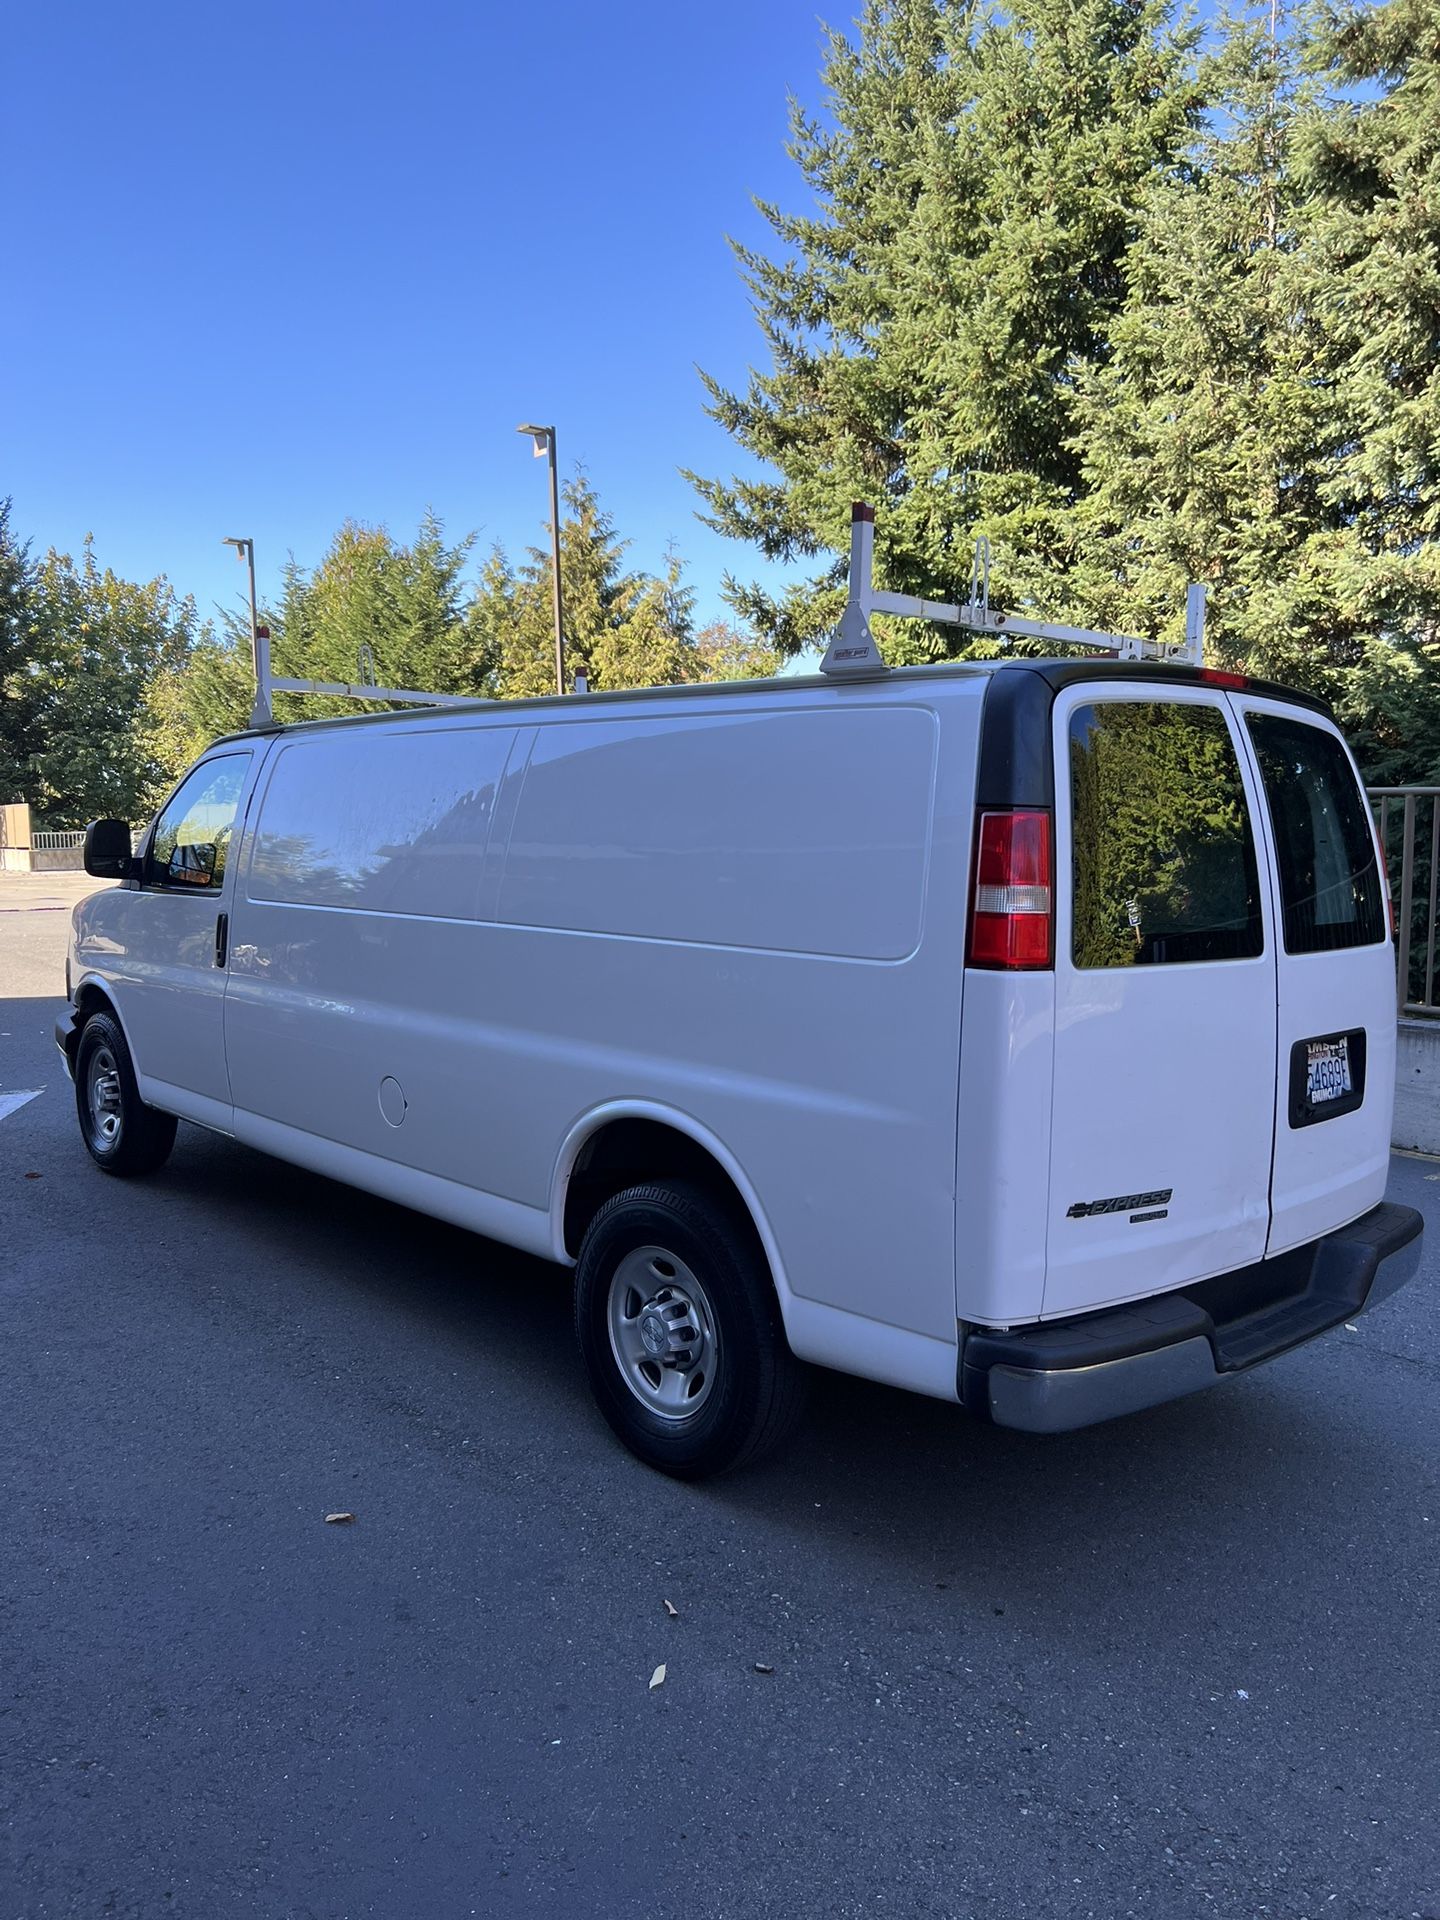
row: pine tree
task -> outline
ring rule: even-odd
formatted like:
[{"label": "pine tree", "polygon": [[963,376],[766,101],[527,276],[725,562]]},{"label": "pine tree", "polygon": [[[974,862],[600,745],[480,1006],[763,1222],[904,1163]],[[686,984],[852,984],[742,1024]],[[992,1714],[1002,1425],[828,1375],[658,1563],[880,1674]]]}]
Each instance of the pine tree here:
[{"label": "pine tree", "polygon": [[[1124,300],[1123,263],[1147,183],[1186,142],[1198,101],[1188,70],[1189,35],[1168,32],[1165,0],[1022,0],[1001,15],[975,0],[867,0],[855,42],[831,34],[823,71],[829,117],[825,122],[793,109],[791,152],[820,210],[808,217],[762,208],[786,252],[780,259],[737,248],[772,361],[740,394],[707,377],[711,414],[775,477],[696,481],[712,525],[775,558],[816,562],[813,578],[776,599],[759,587],[729,582],[729,600],[759,632],[791,652],[831,625],[841,605],[850,500],[865,497],[883,507],[877,529],[877,577],[891,589],[951,598],[969,575],[970,536],[986,531],[1002,553],[1046,565],[1064,557],[1065,516],[1084,484],[1073,409],[1076,380],[1106,356],[1109,324]],[[996,592],[1014,597],[1036,569],[997,575]],[[935,633],[908,644],[932,652],[952,643]]]}]

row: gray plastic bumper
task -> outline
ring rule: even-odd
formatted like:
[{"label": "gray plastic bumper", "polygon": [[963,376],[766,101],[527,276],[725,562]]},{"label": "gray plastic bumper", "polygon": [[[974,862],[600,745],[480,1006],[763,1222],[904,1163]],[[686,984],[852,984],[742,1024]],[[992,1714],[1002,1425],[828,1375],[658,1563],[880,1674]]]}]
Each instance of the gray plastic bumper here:
[{"label": "gray plastic bumper", "polygon": [[964,1405],[996,1424],[1036,1432],[1057,1432],[1083,1427],[1183,1396],[1292,1349],[1387,1297],[1415,1275],[1420,1265],[1423,1221],[1415,1210],[1385,1203],[1342,1230],[1283,1255],[1184,1290],[1079,1318],[1003,1333],[976,1328],[964,1330],[958,1388]]}]

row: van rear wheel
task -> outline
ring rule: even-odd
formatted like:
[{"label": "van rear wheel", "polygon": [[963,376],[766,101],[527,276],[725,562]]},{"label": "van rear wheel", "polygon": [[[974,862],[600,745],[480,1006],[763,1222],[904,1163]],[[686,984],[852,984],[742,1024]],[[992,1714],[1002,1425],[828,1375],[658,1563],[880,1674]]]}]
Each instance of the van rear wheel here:
[{"label": "van rear wheel", "polygon": [[700,1479],[746,1464],[780,1444],[794,1427],[803,1402],[804,1372],[788,1348],[770,1275],[747,1224],[698,1185],[666,1182],[628,1188],[599,1208],[583,1239],[575,1279],[575,1323],[580,1348],[596,1403],[615,1433],[642,1461],[678,1478]]},{"label": "van rear wheel", "polygon": [[95,1162],[103,1171],[120,1176],[142,1175],[156,1170],[170,1156],[178,1126],[175,1118],[147,1105],[141,1100],[127,1043],[117,1021],[109,1014],[95,1013],[85,1022],[75,1052],[75,1088],[77,1112],[84,1144]]}]

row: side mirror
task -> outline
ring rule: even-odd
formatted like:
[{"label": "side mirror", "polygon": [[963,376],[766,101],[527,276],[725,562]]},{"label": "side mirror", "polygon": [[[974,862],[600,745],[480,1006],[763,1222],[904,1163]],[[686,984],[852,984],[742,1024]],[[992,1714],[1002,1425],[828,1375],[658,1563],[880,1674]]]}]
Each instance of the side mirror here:
[{"label": "side mirror", "polygon": [[85,873],[96,878],[126,880],[133,876],[135,865],[131,848],[131,830],[126,822],[113,819],[94,821],[86,828],[83,853]]}]

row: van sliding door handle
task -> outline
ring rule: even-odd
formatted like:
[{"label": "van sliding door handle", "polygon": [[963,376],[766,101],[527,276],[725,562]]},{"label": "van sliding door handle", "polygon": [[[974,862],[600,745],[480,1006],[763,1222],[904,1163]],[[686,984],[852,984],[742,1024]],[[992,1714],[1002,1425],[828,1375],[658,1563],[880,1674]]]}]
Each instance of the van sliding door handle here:
[{"label": "van sliding door handle", "polygon": [[215,934],[215,966],[223,969],[226,965],[228,945],[228,914],[222,911],[217,918]]}]

